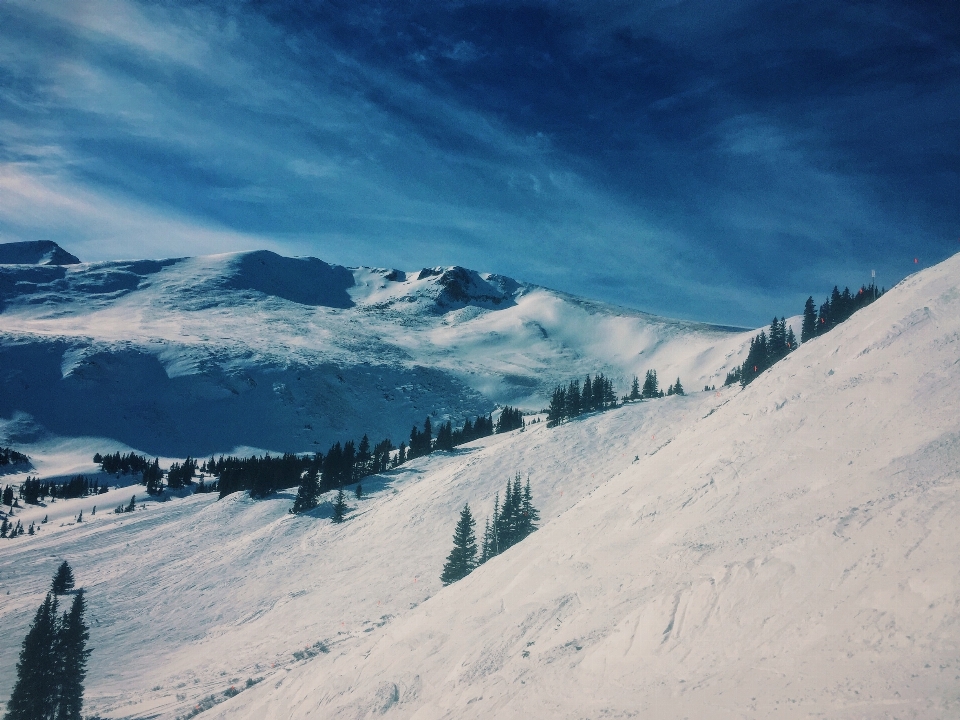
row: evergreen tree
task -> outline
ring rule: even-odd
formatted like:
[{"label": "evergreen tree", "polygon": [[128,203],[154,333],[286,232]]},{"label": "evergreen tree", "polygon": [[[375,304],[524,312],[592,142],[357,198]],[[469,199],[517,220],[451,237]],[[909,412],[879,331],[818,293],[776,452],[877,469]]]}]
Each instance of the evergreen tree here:
[{"label": "evergreen tree", "polygon": [[831,307],[829,298],[820,306],[817,323],[817,333],[818,335],[826,333],[831,329],[833,325],[831,317]]},{"label": "evergreen tree", "polygon": [[796,349],[797,345],[797,341],[792,327],[788,327],[786,333],[786,339],[787,351],[791,352]]},{"label": "evergreen tree", "polygon": [[57,702],[58,666],[57,657],[58,633],[57,598],[48,593],[43,604],[37,611],[33,622],[23,642],[17,669],[17,680],[7,705],[7,710],[3,720],[52,720],[56,718]]},{"label": "evergreen tree", "polygon": [[362,498],[363,494],[362,484],[358,482],[355,491],[355,496],[358,501]]},{"label": "evergreen tree", "polygon": [[633,401],[641,399],[641,392],[638,377],[634,375],[630,391],[628,398],[629,400]]},{"label": "evergreen tree", "polygon": [[816,336],[817,330],[817,318],[815,304],[811,295],[807,300],[804,307],[802,324],[801,329],[801,342],[804,343]]},{"label": "evergreen tree", "polygon": [[444,585],[448,585],[468,575],[477,565],[477,546],[474,531],[475,523],[468,504],[465,504],[455,531],[453,539],[454,546],[446,561],[440,578]]},{"label": "evergreen tree", "polygon": [[67,561],[63,561],[56,572],[52,582],[51,591],[55,596],[65,594],[75,586],[75,580],[71,569]]},{"label": "evergreen tree", "polygon": [[673,387],[674,393],[676,395],[685,395],[685,392],[681,384],[680,378],[678,377]]},{"label": "evergreen tree", "polygon": [[125,508],[125,512],[132,512],[136,509],[135,495],[133,495],[129,503]]},{"label": "evergreen tree", "polygon": [[547,414],[548,427],[553,427],[561,423],[566,416],[566,392],[562,386],[558,386],[554,391]]},{"label": "evergreen tree", "polygon": [[424,423],[423,442],[423,454],[430,454],[432,451],[432,428],[429,416],[427,416]]},{"label": "evergreen tree", "polygon": [[647,371],[642,391],[642,397],[645,399],[660,397],[657,375],[655,370],[649,370]]},{"label": "evergreen tree", "polygon": [[565,417],[572,418],[579,416],[582,412],[581,401],[581,395],[579,381],[575,379],[570,381],[566,391],[565,404]]},{"label": "evergreen tree", "polygon": [[301,513],[317,507],[320,493],[320,488],[319,479],[316,467],[310,467],[304,475],[298,488],[298,492],[293,506],[289,512],[296,514]]},{"label": "evergreen tree", "polygon": [[539,513],[532,503],[532,497],[529,476],[523,491],[521,506],[520,534],[522,539],[538,528],[537,524],[540,519]]},{"label": "evergreen tree", "polygon": [[69,612],[64,614],[58,629],[57,658],[57,674],[59,682],[57,697],[58,706],[55,720],[83,720],[81,715],[87,659],[91,651],[85,647],[90,634],[83,618],[85,607],[84,592],[82,588],[77,591]]},{"label": "evergreen tree", "polygon": [[332,521],[336,523],[343,523],[347,508],[343,488],[341,485],[333,509],[333,514]]},{"label": "evergreen tree", "polygon": [[372,456],[370,450],[370,442],[368,436],[364,434],[357,449],[356,464],[358,471],[357,476],[362,477],[368,474],[369,467]]},{"label": "evergreen tree", "polygon": [[438,450],[445,450],[449,451],[453,449],[453,436],[452,423],[448,420],[446,423],[442,423],[438,429],[437,434],[435,448]]},{"label": "evergreen tree", "polygon": [[482,564],[492,557],[496,555],[495,548],[495,544],[492,526],[489,518],[485,521],[485,525],[481,550],[481,556],[479,562]]}]

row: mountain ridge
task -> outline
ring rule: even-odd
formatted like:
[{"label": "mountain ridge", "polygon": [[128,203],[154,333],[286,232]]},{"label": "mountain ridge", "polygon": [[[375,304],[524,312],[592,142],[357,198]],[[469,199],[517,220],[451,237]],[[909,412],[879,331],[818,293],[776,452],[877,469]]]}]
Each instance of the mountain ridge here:
[{"label": "mountain ridge", "polygon": [[367,434],[400,442],[423,417],[458,422],[508,404],[532,411],[544,407],[554,384],[602,371],[625,393],[633,376],[655,367],[664,379],[682,375],[688,389],[718,383],[741,355],[748,336],[743,330],[667,319],[574,297],[501,276],[456,266],[407,271],[379,268],[343,268],[315,258],[285,258],[268,250],[189,258],[88,263],[65,267],[0,266],[0,358],[11,371],[0,379],[0,419],[24,412],[55,436],[95,435],[152,455],[179,456],[227,452],[240,446],[280,452],[325,450],[334,441]]}]

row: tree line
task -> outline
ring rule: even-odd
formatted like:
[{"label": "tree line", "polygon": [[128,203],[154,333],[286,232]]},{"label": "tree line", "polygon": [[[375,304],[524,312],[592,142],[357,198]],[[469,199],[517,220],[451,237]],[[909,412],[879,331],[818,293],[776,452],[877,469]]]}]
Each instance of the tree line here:
[{"label": "tree line", "polygon": [[521,485],[519,472],[512,481],[508,479],[502,506],[498,492],[495,498],[492,518],[486,521],[481,545],[478,549],[475,531],[475,522],[468,504],[464,505],[454,533],[453,542],[454,546],[445,563],[441,575],[444,586],[461,579],[485,562],[504,552],[536,530],[540,518],[539,513],[533,504],[529,478],[525,486]]},{"label": "tree line", "polygon": [[468,417],[461,428],[454,430],[451,420],[441,424],[434,439],[432,423],[429,416],[425,418],[422,431],[417,425],[412,425],[408,444],[403,442],[395,449],[390,439],[384,439],[371,448],[368,436],[364,435],[357,447],[353,441],[335,442],[325,456],[318,452],[300,479],[296,497],[291,512],[297,514],[317,508],[321,495],[333,489],[340,489],[334,505],[334,522],[341,521],[346,510],[343,486],[357,483],[356,493],[358,498],[362,495],[361,481],[364,477],[384,472],[391,467],[397,467],[412,459],[430,454],[437,450],[451,450],[458,445],[493,434],[493,417],[480,415],[472,422]]},{"label": "tree line", "polygon": [[22,645],[16,669],[17,677],[3,720],[82,720],[82,708],[87,659],[91,651],[85,647],[90,633],[83,616],[87,607],[83,588],[73,591],[73,600],[68,611],[59,615],[58,598],[72,591],[75,584],[72,571],[65,560],[59,567],[43,603],[38,609]]},{"label": "tree line", "polygon": [[[98,479],[91,480],[82,474],[74,477],[63,483],[56,483],[48,481],[43,481],[38,477],[29,476],[19,485],[19,498],[30,504],[36,505],[47,497],[54,499],[70,499],[105,493],[108,489],[108,485],[101,485]],[[13,505],[13,488],[8,485],[3,494],[3,505]]]},{"label": "tree line", "polygon": [[767,331],[762,331],[750,341],[750,346],[746,360],[727,374],[724,386],[739,382],[744,387],[767,369],[794,350],[803,343],[825,334],[847,319],[856,311],[870,304],[884,294],[884,290],[879,289],[872,283],[868,286],[862,286],[855,295],[846,287],[841,293],[836,285],[830,296],[817,308],[811,295],[805,303],[802,319],[800,343],[798,343],[792,328],[787,326],[783,317],[779,319],[774,317]]}]

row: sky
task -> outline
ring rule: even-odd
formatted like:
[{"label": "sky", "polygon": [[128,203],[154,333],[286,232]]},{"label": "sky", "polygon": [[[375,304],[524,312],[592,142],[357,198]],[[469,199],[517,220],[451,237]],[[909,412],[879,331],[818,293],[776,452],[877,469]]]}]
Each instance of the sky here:
[{"label": "sky", "polygon": [[891,286],[908,274],[960,251],[960,4],[954,2],[805,0],[518,2],[289,0],[186,2],[0,0],[0,242],[53,239],[83,260],[181,256],[265,248],[289,255],[312,255],[333,263],[410,269],[457,264],[672,317],[752,327],[799,312],[808,294],[821,301],[835,284],[857,286],[876,270],[879,285]]}]

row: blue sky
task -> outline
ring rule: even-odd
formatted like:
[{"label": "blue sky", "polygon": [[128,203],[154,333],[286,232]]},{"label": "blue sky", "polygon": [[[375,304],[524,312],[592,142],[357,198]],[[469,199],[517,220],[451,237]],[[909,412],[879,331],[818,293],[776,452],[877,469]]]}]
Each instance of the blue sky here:
[{"label": "blue sky", "polygon": [[458,264],[666,315],[747,326],[765,324],[773,314],[796,314],[809,293],[822,300],[834,283],[858,285],[874,268],[886,286],[960,250],[960,7],[956,2],[714,1],[627,2],[381,2],[347,1],[177,2],[3,0],[0,4],[0,241],[54,239],[85,260],[186,255],[258,248],[317,256],[334,263],[409,268]]}]

